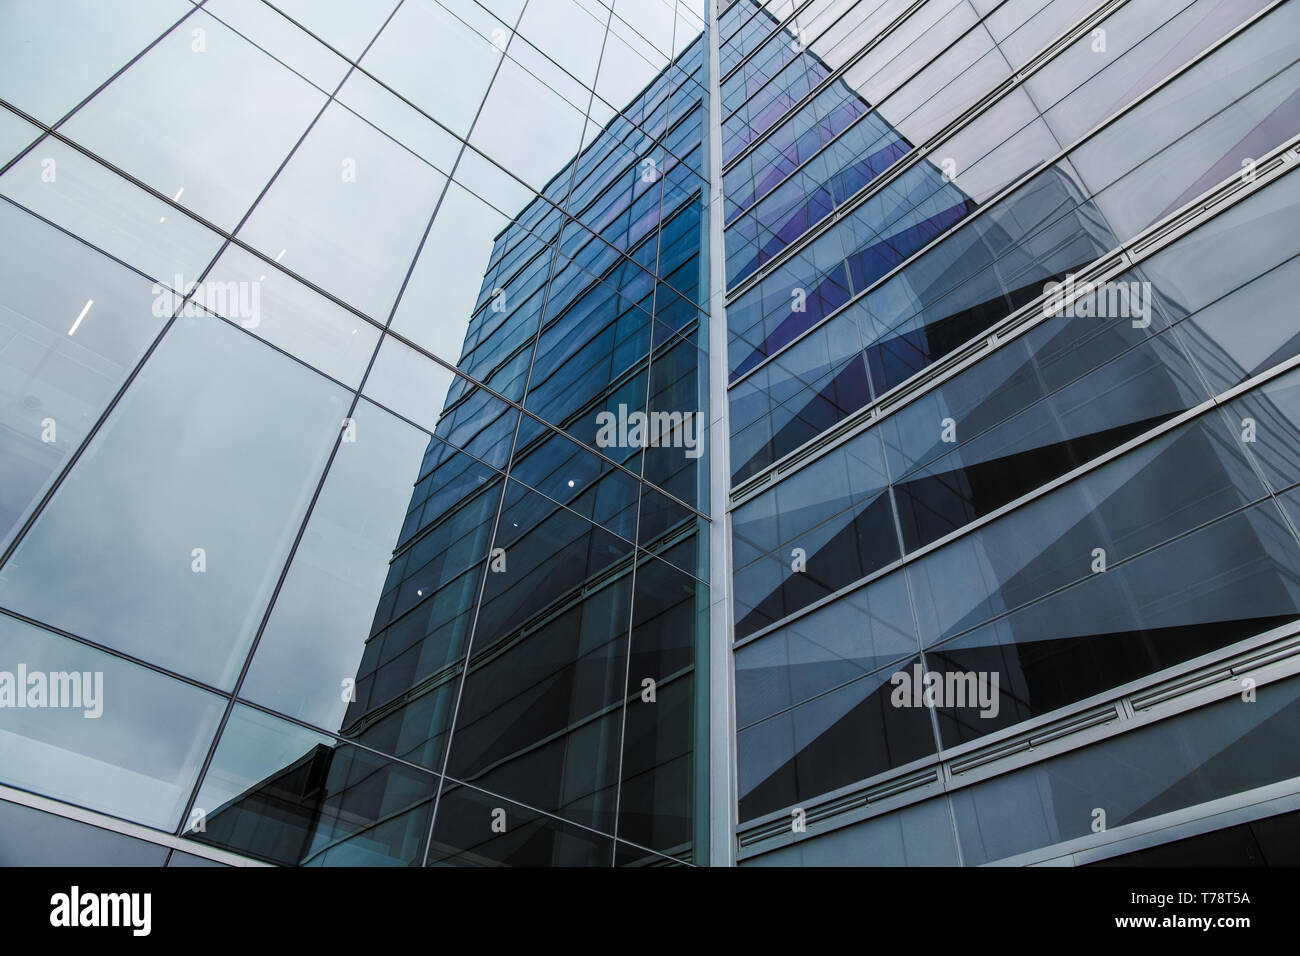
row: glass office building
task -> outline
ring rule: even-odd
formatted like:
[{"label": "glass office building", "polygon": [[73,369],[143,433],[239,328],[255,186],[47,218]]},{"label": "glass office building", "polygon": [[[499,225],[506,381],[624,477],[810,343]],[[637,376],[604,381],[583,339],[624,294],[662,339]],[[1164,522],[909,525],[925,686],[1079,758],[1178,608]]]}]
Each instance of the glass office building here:
[{"label": "glass office building", "polygon": [[1300,513],[1300,238],[1300,1],[1286,0],[245,0],[82,2],[73,16],[35,0],[0,6],[0,751],[0,862],[281,865],[947,865],[1286,860],[1300,799]]},{"label": "glass office building", "polygon": [[[707,736],[707,456],[703,454],[707,274],[703,139],[707,103],[702,11],[687,4],[562,0],[285,3],[152,1],[87,5],[73,22],[44,2],[8,4],[0,15],[3,79],[5,468],[2,671],[76,676],[100,715],[60,705],[0,708],[5,862],[79,858],[170,863],[664,865],[707,862]],[[668,423],[649,440],[600,432],[604,414]]]},{"label": "glass office building", "polygon": [[1022,0],[811,3],[733,3],[720,13],[721,158],[724,213],[738,861],[742,864],[971,865],[1132,861],[1155,845],[1194,839],[1150,860],[1207,852],[1198,834],[1244,826],[1254,862],[1292,859],[1300,715],[1296,616],[1300,614],[1299,445],[1296,209],[1300,198],[1300,3],[1236,0],[1159,3]]}]

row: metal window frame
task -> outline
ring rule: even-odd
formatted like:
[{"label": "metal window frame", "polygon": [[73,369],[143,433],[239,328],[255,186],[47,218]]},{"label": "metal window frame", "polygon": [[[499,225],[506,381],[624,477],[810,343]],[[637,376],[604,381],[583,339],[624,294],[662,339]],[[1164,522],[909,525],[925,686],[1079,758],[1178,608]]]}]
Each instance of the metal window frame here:
[{"label": "metal window frame", "polygon": [[1300,809],[1300,777],[1297,777],[1115,828],[1093,836],[1065,842],[983,865],[990,866],[1071,866],[1086,865],[1129,853],[1193,837]]},{"label": "metal window frame", "polygon": [[[858,116],[779,180],[754,199],[749,206],[734,216],[728,223],[728,228],[737,225],[740,220],[754,212],[761,202],[806,168],[813,160],[822,155],[847,134],[874,113],[884,122],[889,122],[878,116],[879,108],[885,105],[889,99],[922,74],[955,45],[976,29],[984,24],[990,15],[986,15],[960,36],[958,40],[946,47],[905,79],[879,103],[874,105],[866,112]],[[983,106],[978,112],[968,116],[969,110],[965,111],[954,120],[945,125],[924,144],[916,148],[925,150],[927,154],[933,153],[935,148],[962,131],[965,126],[972,124],[991,108],[1001,99],[1009,95],[1022,85],[1023,80],[1003,90],[1007,81],[1003,81],[990,92],[999,94],[997,98],[986,103],[982,97],[974,106]],[[1030,59],[1025,69],[1031,64],[1037,64],[1035,71],[1045,66],[1071,46],[1073,41],[1064,42],[1059,37]],[[1099,7],[1088,14],[1086,26],[1090,27],[1116,13],[1128,4],[1129,0],[1111,0],[1105,6],[1104,13]],[[988,152],[967,165],[971,168],[1024,129],[1022,128],[996,144]],[[1104,68],[1085,80],[1058,100],[1058,103],[1105,70]],[[1162,27],[1190,7],[1197,0],[1186,0],[1188,6],[1172,14],[1169,20],[1163,21],[1160,26]],[[1073,37],[1076,32],[1081,34],[1085,26],[1085,22],[1081,21],[1070,30]],[[907,168],[916,164],[909,161],[910,154],[900,157],[896,162],[905,164]],[[843,205],[856,204],[858,200],[857,193],[845,200]],[[757,267],[754,274],[765,271],[768,263],[764,262]],[[737,291],[743,285],[749,282],[751,276],[747,276],[736,285]],[[880,174],[896,176],[891,166]],[[1008,36],[1008,39],[1030,22],[1026,21]],[[803,244],[803,233],[794,240],[792,244]],[[820,223],[814,223],[804,232],[809,232],[817,228]],[[962,127],[951,129],[953,122],[962,122]],[[803,106],[811,106],[815,99],[808,99]],[[860,188],[864,190],[870,188],[871,183],[866,183]],[[784,248],[774,258],[784,256]],[[1045,111],[1038,107],[1040,115]],[[793,120],[794,114],[787,118]],[[1147,34],[1144,40],[1152,34]]]},{"label": "metal window frame", "polygon": [[22,806],[163,847],[173,851],[185,853],[230,866],[243,867],[269,867],[265,862],[216,848],[207,844],[184,840],[172,834],[8,786],[0,783],[0,799]]},{"label": "metal window frame", "polygon": [[[973,534],[1008,514],[1027,506],[1063,486],[1100,469],[1138,447],[1151,443],[1191,421],[1205,416],[1235,399],[1300,366],[1300,355],[1296,355],[1237,385],[1194,405],[1153,428],[1094,458],[980,517],[854,581],[734,642],[733,648],[737,650],[781,629],[902,568],[917,562],[954,541]],[[988,621],[949,636],[944,643],[950,641]],[[997,616],[1004,616],[1019,609],[1011,607]]]},{"label": "metal window frame", "polygon": [[[1236,673],[1248,668],[1261,685],[1300,673],[1300,624],[1298,620],[981,738],[805,801],[809,831],[801,836],[788,832],[789,808],[763,815],[736,828],[737,860],[742,861],[981,782],[1164,718],[1188,711],[1236,693]],[[1260,160],[1261,175],[1249,184],[1236,174],[1099,260],[1089,272],[1095,279],[1127,271],[1300,166],[1299,134]],[[871,582],[1188,422],[1299,367],[1300,356],[1295,356],[1191,408],[1091,462],[809,606],[733,644],[733,652]],[[1086,862],[1134,849],[1180,837],[1147,837],[1177,825],[1185,835],[1230,824],[1213,823],[1224,811],[1243,812],[1257,802],[1249,792],[1072,842],[1043,848],[1015,860],[1024,864],[1046,861]],[[1043,309],[1044,296],[1013,314],[976,342],[976,352],[936,372],[930,380],[890,393],[896,404],[859,422],[851,434],[844,430],[826,450],[862,432],[881,418],[982,359],[985,355],[1051,317]],[[1201,526],[1207,526],[1275,497],[1272,490],[1253,502]]]},{"label": "metal window frame", "polygon": [[724,206],[720,104],[720,49],[717,26],[720,0],[709,0],[711,13],[708,34],[709,116],[706,145],[709,174],[708,230],[709,307],[708,326],[709,414],[709,512],[713,517],[709,526],[708,752],[709,863],[714,866],[735,866],[738,801],[734,656],[732,637],[734,630],[734,589],[732,585],[731,517],[728,507],[730,479],[730,432],[728,391],[727,326],[725,302]]},{"label": "metal window frame", "polygon": [[[921,9],[928,0],[916,0],[886,24],[865,46],[850,56],[841,67],[830,69],[826,77],[814,85],[771,124],[748,143],[733,157],[724,164],[724,171],[728,171],[759,144],[767,139],[770,134],[786,122],[812,98],[841,76],[906,22],[910,17]],[[772,84],[791,63],[787,64],[763,82],[762,86],[746,99],[746,103],[759,92]],[[770,39],[770,35],[754,52],[761,48]],[[857,8],[857,3],[844,13],[846,14]],[[1011,0],[997,0],[998,6]],[[738,107],[727,118],[739,112]],[[735,69],[743,67],[743,61]]]},{"label": "metal window frame", "polygon": [[[947,750],[803,802],[808,831],[796,835],[789,824],[793,807],[772,811],[742,825],[737,832],[737,858],[742,862],[779,848],[793,845],[932,799],[952,793],[1240,694],[1240,677],[1248,673],[1260,688],[1300,673],[1300,623],[1299,619],[1079,702],[1069,707],[1016,725],[969,744]],[[1081,849],[1117,842],[1146,829],[1154,831],[1170,825],[1162,816],[1131,825],[1133,830],[1122,828],[1067,843],[1055,844],[1010,859],[1022,865],[1076,853]],[[1214,812],[1253,805],[1252,790],[1222,798]],[[1208,814],[1186,808],[1175,812],[1196,820]]]},{"label": "metal window frame", "polygon": [[[928,393],[1048,318],[1043,307],[1049,296],[1041,294],[960,347],[874,399],[833,426],[789,452],[733,488],[730,497],[732,510],[822,457],[827,452],[855,437],[883,418]],[[1131,268],[1296,167],[1300,157],[1300,133],[1260,157],[1256,181],[1247,184],[1238,173],[1230,176],[1153,225],[1094,260],[1075,276],[1078,283],[1103,282]],[[816,331],[824,322],[807,331]]]},{"label": "metal window frame", "polygon": [[[1051,44],[1026,65],[932,137],[929,142],[911,151],[864,186],[853,196],[728,292],[728,304],[734,303],[792,258],[932,154],[935,149],[1004,97],[1019,88],[1024,80],[1062,52],[1096,22],[1123,6],[1126,0],[1110,0],[1057,41],[1058,49]],[[1051,167],[1195,67],[1243,32],[1284,5],[1287,0],[1274,0],[1270,5],[1260,10],[1191,59],[1154,83],[1115,113],[1104,117],[1069,144],[1005,185],[974,212],[950,227],[871,284],[855,292],[850,299],[730,383],[734,387],[891,278],[927,252],[988,211],[1043,171]]]}]

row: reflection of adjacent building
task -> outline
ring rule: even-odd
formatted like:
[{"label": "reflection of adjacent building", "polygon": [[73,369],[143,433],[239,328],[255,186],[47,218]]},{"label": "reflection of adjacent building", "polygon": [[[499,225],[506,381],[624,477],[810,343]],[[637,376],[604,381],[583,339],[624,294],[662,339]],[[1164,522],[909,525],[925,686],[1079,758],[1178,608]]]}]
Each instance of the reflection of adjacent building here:
[{"label": "reflection of adjacent building", "polygon": [[[1192,202],[1214,210],[1204,193],[1237,175],[1243,157],[1275,153],[1295,129],[1295,88],[1260,73],[1233,89],[1253,106],[1216,116],[1182,75],[1144,104],[1141,84],[1091,82],[1112,65],[1081,71],[1068,5],[1010,4],[990,16],[957,3],[950,33],[936,4],[901,19],[893,56],[835,59],[817,39],[793,45],[790,23],[849,21],[874,4],[785,6],[773,17],[757,2],[728,7],[720,35],[736,33],[722,83],[727,239],[733,559],[740,860],[744,863],[981,863],[1015,856],[1010,846],[1048,847],[1089,832],[1090,809],[1103,805],[1121,825],[1276,779],[1242,770],[1282,716],[1218,707],[1228,729],[1202,753],[1171,728],[1134,734],[1109,745],[1082,731],[1141,710],[1167,675],[1279,637],[1300,614],[1295,515],[1277,492],[1295,482],[1295,381],[1235,398],[1224,393],[1295,355],[1291,320],[1264,307],[1287,283],[1237,298],[1238,322],[1189,318],[1277,264],[1271,239],[1296,193],[1256,196],[1199,235],[1167,232],[1171,247],[1130,245],[1123,280],[1153,286],[1157,312],[1150,327],[1096,314],[997,327],[1040,298],[1045,284],[1114,260],[1114,250]],[[1105,12],[1107,25],[1142,19],[1170,58],[1206,75],[1219,67],[1190,60],[1208,36],[1227,36],[1244,9],[1206,3],[1183,19],[1135,5]],[[939,703],[932,712],[894,705],[892,675],[918,668],[948,678],[992,674],[1002,678],[993,712]],[[985,768],[1033,765],[1040,742],[1070,737],[1077,753],[1012,773]],[[1271,248],[1265,259],[1221,261],[1215,243]],[[789,838],[792,807],[821,818],[819,833]],[[1165,132],[1155,157],[1142,124],[1157,115]],[[870,807],[912,789],[897,813]],[[1239,435],[1246,421],[1271,437],[1262,443]],[[1232,41],[1249,61],[1249,30]],[[1117,779],[1130,796],[1101,795]],[[865,30],[849,52],[872,50]],[[1042,72],[1021,72],[1037,53]],[[745,13],[764,25],[744,33]]]},{"label": "reflection of adjacent building", "polygon": [[[939,707],[935,713],[941,745],[953,749],[1071,706],[1295,621],[1300,585],[1294,533],[1266,497],[1235,433],[1245,419],[1279,440],[1257,451],[1266,470],[1281,471],[1300,437],[1294,424],[1295,372],[1280,383],[1277,400],[1261,392],[1178,425],[1175,418],[1204,400],[1205,388],[1182,351],[1185,343],[1228,384],[1243,381],[1273,364],[1243,366],[1223,345],[1190,321],[1177,325],[1178,341],[1164,326],[1184,320],[1188,310],[1156,284],[1157,312],[1151,331],[1097,318],[1047,321],[1030,347],[975,367],[938,398],[966,395],[962,420],[997,422],[1011,389],[1028,394],[1050,360],[1111,338],[1116,361],[971,441],[829,519],[814,533],[794,534],[776,554],[788,553],[790,540],[809,541],[807,574],[789,574],[768,592],[760,583],[777,578],[774,560],[743,567],[737,576],[737,610],[758,599],[744,625],[780,624],[738,655],[738,694],[744,727],[739,738],[741,822],[934,757],[935,743],[928,715],[891,706],[891,675],[921,665],[917,657],[897,659],[908,645],[923,647],[925,668],[944,674],[999,674],[999,705],[992,720],[969,709]],[[803,616],[798,611],[907,553],[912,553],[1155,428],[1167,425],[1168,433],[838,599]],[[777,687],[807,699],[780,713],[762,709]],[[1100,545],[1115,563],[1102,575],[1079,560]],[[876,435],[869,429],[845,457],[862,463]],[[896,513],[904,523],[904,546],[886,549]],[[841,635],[856,620],[873,640]],[[785,759],[773,761],[793,736],[800,742]],[[918,601],[920,627],[913,631],[912,600]],[[1161,783],[1173,795],[1180,784],[1172,779]],[[1129,277],[1146,279],[1140,266]]]},{"label": "reflection of adjacent building", "polygon": [[[703,40],[698,39],[626,110],[639,127],[618,116],[545,190],[549,200],[568,207],[569,219],[536,199],[497,237],[458,367],[578,440],[569,439],[461,377],[453,384],[418,475],[338,735],[361,746],[322,744],[209,815],[202,840],[280,863],[380,862],[412,858],[429,837],[431,800],[366,749],[391,754],[471,786],[444,785],[427,858],[480,862],[609,864],[616,835],[632,844],[691,861],[708,819],[696,808],[704,749],[696,746],[705,709],[696,705],[696,654],[704,639],[696,512],[680,503],[704,501],[700,463],[674,448],[594,450],[596,412],[618,408],[698,411],[703,384],[699,332],[700,263]],[[495,834],[486,826],[495,807],[507,807],[508,833]],[[661,859],[620,842],[618,863]],[[646,677],[656,682],[654,704],[641,702]],[[644,177],[644,156],[655,156],[658,176]]]},{"label": "reflection of adjacent building", "polygon": [[[1071,177],[1052,167],[1004,202],[1001,214],[977,217],[943,243],[920,254],[908,267],[847,307],[851,289],[861,289],[890,272],[903,256],[921,251],[942,229],[967,217],[975,203],[965,199],[948,210],[946,221],[913,222],[850,254],[811,289],[802,312],[791,308],[789,295],[753,325],[762,344],[745,352],[742,372],[784,347],[759,374],[733,388],[732,479],[739,484],[972,340],[995,323],[1041,295],[1044,284],[1081,269],[1115,244],[1114,235]],[[934,167],[924,162],[906,174],[936,196],[955,187]],[[1026,239],[1015,230],[1025,222],[1042,225]],[[812,328],[825,316],[832,317],[819,328]],[[882,312],[877,299],[892,307]]]}]

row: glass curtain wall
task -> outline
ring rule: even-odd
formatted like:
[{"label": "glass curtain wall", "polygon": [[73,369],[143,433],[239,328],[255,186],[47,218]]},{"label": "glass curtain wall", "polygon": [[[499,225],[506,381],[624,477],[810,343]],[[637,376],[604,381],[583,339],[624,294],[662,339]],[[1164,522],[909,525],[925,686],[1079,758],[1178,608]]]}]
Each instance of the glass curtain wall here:
[{"label": "glass curtain wall", "polygon": [[[1288,308],[1300,281],[1292,220],[1300,206],[1300,176],[1255,183],[1253,165],[1294,145],[1300,123],[1300,4],[1187,0],[1167,4],[974,0],[736,3],[719,11],[724,166],[738,816],[749,863],[983,864],[1090,834],[1090,807],[1108,807],[1112,828],[1297,775],[1262,754],[1297,742],[1281,711],[1230,702],[971,787],[923,787],[905,810],[799,830],[800,811],[923,772],[987,739],[1291,623],[1300,615],[1300,548],[1293,502],[1299,417],[1291,402],[1300,334]],[[1234,176],[1250,193],[1163,249],[1109,275],[1097,298],[1056,310],[1004,344],[997,327]],[[940,690],[971,680],[971,699],[900,693],[931,674]],[[1215,744],[1191,747],[1192,726],[1216,726]],[[1268,767],[1249,781],[1226,768],[1257,760]]]},{"label": "glass curtain wall", "polygon": [[[651,865],[707,862],[698,672],[707,668],[707,501],[705,324],[706,52],[702,6],[670,0],[390,0],[384,3],[139,0],[83,5],[74,18],[38,1],[0,9],[0,321],[4,324],[0,531],[0,671],[83,675],[100,711],[0,708],[0,784],[187,840],[192,855],[43,813],[53,830],[86,829],[88,859],[138,845],[148,861],[188,865],[218,850],[277,865]],[[40,811],[5,802],[5,831]],[[650,438],[626,427],[639,418],[662,426]]]}]

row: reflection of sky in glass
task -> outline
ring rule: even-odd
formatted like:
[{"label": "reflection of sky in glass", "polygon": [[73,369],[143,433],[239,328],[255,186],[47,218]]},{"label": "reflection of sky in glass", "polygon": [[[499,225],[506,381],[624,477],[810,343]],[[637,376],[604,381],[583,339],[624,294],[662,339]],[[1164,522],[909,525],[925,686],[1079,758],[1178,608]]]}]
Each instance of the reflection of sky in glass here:
[{"label": "reflection of sky in glass", "polygon": [[[702,31],[704,10],[700,0],[410,0],[405,4],[291,0],[271,6],[249,0],[215,0],[197,12],[177,0],[124,0],[109,16],[89,12],[70,25],[39,4],[15,4],[0,15],[0,97],[52,124],[134,56],[139,58],[70,118],[62,131],[193,213],[231,230],[268,189],[238,237],[266,257],[453,364],[458,358],[495,236]],[[76,153],[49,141],[0,180],[1,190],[167,282],[179,273],[192,281],[203,268],[198,238],[186,235],[191,222],[116,179]],[[68,210],[62,183],[40,183],[42,158],[56,158],[64,183],[77,176],[109,200],[120,195],[115,223],[138,221],[129,241]],[[331,373],[351,381],[357,370],[332,338],[312,346],[305,329],[292,334]],[[16,115],[0,110],[0,142],[12,153],[35,138]],[[58,69],[30,52],[56,42],[61,50],[81,51]],[[276,170],[303,131],[309,132],[282,170]],[[341,82],[336,102],[313,118]],[[403,287],[402,308],[390,314]]]}]

